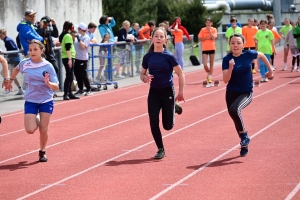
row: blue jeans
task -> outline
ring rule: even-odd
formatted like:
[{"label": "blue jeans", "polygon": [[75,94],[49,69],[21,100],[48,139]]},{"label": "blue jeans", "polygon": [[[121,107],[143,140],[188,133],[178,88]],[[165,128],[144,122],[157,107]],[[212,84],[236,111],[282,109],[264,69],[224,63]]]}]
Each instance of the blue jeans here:
[{"label": "blue jeans", "polygon": [[178,42],[180,43],[176,43],[175,46],[175,53],[176,51],[175,55],[181,68],[183,69],[184,65],[183,54],[184,47],[183,42]]},{"label": "blue jeans", "polygon": [[[265,73],[269,72],[268,71],[268,69],[264,63],[261,59],[259,59],[260,67],[260,73],[262,78],[266,77],[265,76]],[[268,54],[263,54],[267,57],[268,61],[270,61],[270,55]]]}]

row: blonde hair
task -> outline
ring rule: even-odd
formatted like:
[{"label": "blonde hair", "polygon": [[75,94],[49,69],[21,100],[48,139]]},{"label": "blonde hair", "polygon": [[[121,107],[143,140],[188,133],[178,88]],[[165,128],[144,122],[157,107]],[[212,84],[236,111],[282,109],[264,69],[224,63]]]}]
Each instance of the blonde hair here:
[{"label": "blonde hair", "polygon": [[7,33],[5,29],[0,29],[0,34],[6,35],[6,33]]},{"label": "blonde hair", "polygon": [[[167,39],[167,34],[165,28],[161,27],[158,27],[154,29],[151,35],[153,38],[153,34],[154,35],[156,31],[160,30],[163,31],[164,35],[165,35],[165,39]],[[148,50],[148,52],[155,50],[154,49],[154,45],[152,42]],[[167,44],[165,44],[167,43],[163,44],[163,48],[166,48]]]}]

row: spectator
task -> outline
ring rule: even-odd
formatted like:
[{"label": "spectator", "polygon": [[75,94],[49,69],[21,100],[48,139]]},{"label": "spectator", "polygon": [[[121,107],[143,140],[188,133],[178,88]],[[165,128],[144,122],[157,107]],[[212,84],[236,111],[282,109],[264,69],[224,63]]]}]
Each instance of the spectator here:
[{"label": "spectator", "polygon": [[[10,81],[8,80],[10,80],[9,75],[8,65],[6,59],[2,56],[0,54],[0,64],[2,65],[4,80],[2,86],[2,88],[5,88],[5,91],[10,91],[11,89],[9,85],[6,84]],[[1,121],[1,115],[0,118],[0,125],[1,123],[2,119]]]},{"label": "spectator", "polygon": [[[54,19],[47,16],[43,16],[45,17],[42,17],[39,23],[39,28],[38,26],[37,32],[39,35],[43,37],[43,43],[45,46],[45,52],[44,52],[46,60],[51,63],[54,68],[58,78],[59,76],[59,70],[56,58],[55,57],[55,53],[53,49],[54,47],[54,43],[52,39],[54,36],[54,38],[58,38],[59,37],[59,33],[56,25],[56,21]],[[57,95],[54,91],[54,97],[57,97]]]},{"label": "spectator", "polygon": [[138,31],[140,39],[151,39],[151,33],[155,28],[155,23],[154,21],[150,21],[148,22]]},{"label": "spectator", "polygon": [[[266,14],[267,22],[267,23],[271,21],[271,20],[275,21],[274,16],[271,14]],[[274,25],[272,29],[273,30],[277,32],[279,31],[277,29]]]},{"label": "spectator", "polygon": [[56,59],[55,58],[55,54],[53,49],[54,45],[53,42],[52,37],[57,38],[59,37],[59,33],[57,28],[56,23],[54,19],[47,16],[45,16],[41,18],[39,25],[40,26],[37,30],[37,32],[42,38],[43,36],[43,43],[45,46],[45,56],[46,60],[50,62],[53,66],[58,76],[59,73],[59,70]]},{"label": "spectator", "polygon": [[229,53],[230,50],[229,39],[231,36],[237,33],[242,34],[242,30],[241,27],[237,26],[237,19],[234,17],[233,16],[230,20],[231,24],[231,28],[230,26],[226,31],[226,35],[225,33],[227,45],[227,52]]},{"label": "spectator", "polygon": [[109,42],[114,42],[115,38],[114,40],[114,34],[112,30],[112,26],[113,28],[116,24],[116,23],[113,17],[109,17],[105,15],[103,16],[99,19],[100,26],[99,24],[98,28],[101,38],[103,38],[106,33],[109,33],[110,34],[110,38]]},{"label": "spectator", "polygon": [[163,22],[165,25],[166,26],[167,38],[172,38],[172,33],[168,30],[169,28],[169,21],[163,21]]},{"label": "spectator", "polygon": [[[297,70],[298,73],[300,71],[299,66],[299,60],[300,62],[299,55],[299,48],[298,50],[296,39],[294,37],[293,32],[296,25],[296,23],[295,22],[291,22],[292,28],[288,33],[285,38],[286,43],[290,44],[289,45],[290,50],[292,55],[292,67],[291,72],[293,72],[296,68]],[[295,62],[297,58],[297,66]]]},{"label": "spectator", "polygon": [[290,22],[290,19],[289,18],[285,18],[284,23],[286,24],[280,28],[279,32],[280,34],[284,40],[285,41],[284,46],[284,68],[282,69],[286,69],[287,67],[287,60],[289,49],[289,44],[287,39],[286,41],[286,37],[289,31],[293,28]]},{"label": "spectator", "polygon": [[88,24],[88,28],[86,32],[86,33],[89,37],[90,39],[90,43],[97,43],[96,39],[94,37],[94,33],[97,27],[95,23],[91,22]]},{"label": "spectator", "polygon": [[43,40],[43,39],[36,31],[33,25],[35,23],[36,17],[36,12],[35,12],[32,10],[28,10],[26,11],[25,12],[25,21],[18,24],[17,29],[18,33],[19,31],[19,36],[20,42],[24,50],[24,54],[26,57],[28,53],[28,49],[30,41],[34,39],[38,40],[42,42]]},{"label": "spectator", "polygon": [[81,36],[77,35],[77,40],[75,39],[74,47],[75,47],[76,54],[75,58],[74,73],[77,81],[78,87],[79,89],[77,93],[74,93],[80,95],[84,94],[83,89],[83,84],[85,85],[86,89],[86,90],[85,96],[89,96],[92,95],[91,86],[88,78],[87,69],[87,64],[89,56],[88,55],[88,49],[90,45],[90,39],[88,35],[86,33],[88,27],[84,23],[80,23],[78,26],[78,32]]},{"label": "spectator", "polygon": [[[96,77],[96,81],[97,80],[104,82],[106,79],[106,77],[101,75],[103,69],[105,65],[105,60],[108,55],[108,53],[107,46],[102,45],[101,47],[100,45],[99,52],[99,57],[100,67],[98,71],[98,73]],[[109,33],[106,33],[103,38],[101,42],[102,43],[107,43],[105,44],[109,43],[110,35]]]},{"label": "spectator", "polygon": [[[248,21],[248,25],[244,26],[242,29],[242,33],[245,39],[244,50],[254,50],[256,49],[255,36],[258,30],[257,28],[253,26],[254,20],[253,18],[249,18]],[[256,74],[255,65],[255,60],[257,63],[256,59],[253,59],[252,62],[252,73],[255,74]]]},{"label": "spectator", "polygon": [[171,29],[169,30],[173,33],[174,37],[175,51],[175,56],[182,70],[183,70],[184,66],[183,51],[184,51],[183,36],[183,32],[182,30],[178,28],[179,22],[177,21],[175,26]]},{"label": "spectator", "polygon": [[242,25],[237,21],[239,20],[237,20],[235,15],[231,15],[230,19],[230,23],[227,25],[227,29],[228,28],[232,27],[231,19],[234,18],[236,19],[236,26],[240,27],[241,29],[242,27]]},{"label": "spectator", "polygon": [[[17,45],[16,44],[11,38],[6,35],[6,30],[4,29],[0,29],[0,39],[4,41],[6,50],[9,51],[17,51],[18,49]],[[9,54],[7,55],[8,63],[9,67],[11,71],[18,65],[21,59],[19,54],[17,53],[15,54]],[[16,77],[16,80],[15,78],[14,82],[18,88],[19,92],[15,94],[17,95],[23,95],[24,93],[19,82]]]},{"label": "spectator", "polygon": [[[141,71],[140,66],[141,62],[141,58],[143,49],[143,45],[139,42],[135,42],[133,46],[133,47],[135,50],[135,62],[136,70],[136,74],[139,75]],[[138,23],[133,23],[131,28],[130,29],[128,33],[133,35],[137,41],[139,38],[139,34],[138,32],[140,28]]]},{"label": "spectator", "polygon": [[[130,61],[129,52],[127,51],[131,50],[130,47],[131,46],[127,47],[127,44],[118,44],[118,59],[119,59],[118,63],[123,67],[122,70],[122,76],[130,76],[130,68],[129,70],[130,65]],[[128,34],[130,26],[130,22],[126,20],[125,20],[122,25],[122,28],[119,30],[118,35],[118,42],[133,42],[134,40],[134,38],[128,38]],[[118,72],[117,71],[116,78],[123,78],[121,77],[120,77]],[[125,73],[126,67],[127,69],[127,73]]]},{"label": "spectator", "polygon": [[61,44],[62,50],[62,61],[65,68],[66,73],[66,77],[64,83],[64,91],[63,100],[78,99],[80,98],[76,96],[72,93],[72,85],[74,73],[74,66],[75,56],[76,52],[74,46],[74,39],[73,39],[71,34],[70,34],[74,29],[74,25],[69,21],[65,21],[63,26],[63,30],[59,37],[59,40]]}]

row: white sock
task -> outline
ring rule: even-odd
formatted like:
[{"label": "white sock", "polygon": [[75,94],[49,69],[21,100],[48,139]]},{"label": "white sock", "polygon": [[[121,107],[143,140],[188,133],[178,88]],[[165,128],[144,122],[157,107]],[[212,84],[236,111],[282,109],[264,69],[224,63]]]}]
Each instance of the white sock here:
[{"label": "white sock", "polygon": [[288,66],[287,65],[287,63],[284,63],[284,67]]},{"label": "white sock", "polygon": [[212,77],[212,75],[208,75],[208,78],[211,79]]}]

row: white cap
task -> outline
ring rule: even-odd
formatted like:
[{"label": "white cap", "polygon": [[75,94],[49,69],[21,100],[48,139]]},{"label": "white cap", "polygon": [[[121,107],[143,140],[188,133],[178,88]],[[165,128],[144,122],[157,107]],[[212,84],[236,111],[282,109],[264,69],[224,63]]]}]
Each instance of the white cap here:
[{"label": "white cap", "polygon": [[77,27],[84,31],[86,31],[88,27],[87,26],[85,23],[81,22],[80,25],[79,23]]}]

